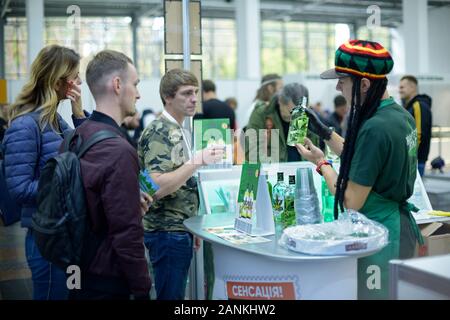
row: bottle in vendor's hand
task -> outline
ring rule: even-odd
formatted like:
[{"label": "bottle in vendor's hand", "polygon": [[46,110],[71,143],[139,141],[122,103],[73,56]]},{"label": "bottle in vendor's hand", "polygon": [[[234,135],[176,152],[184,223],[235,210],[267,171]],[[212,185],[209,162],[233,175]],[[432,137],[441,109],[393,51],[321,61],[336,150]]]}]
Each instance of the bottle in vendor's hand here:
[{"label": "bottle in vendor's hand", "polygon": [[297,144],[303,144],[307,135],[308,125],[309,118],[305,112],[307,105],[307,98],[303,96],[301,104],[295,107],[292,112],[291,120],[288,133],[287,142],[288,146],[294,146]]}]

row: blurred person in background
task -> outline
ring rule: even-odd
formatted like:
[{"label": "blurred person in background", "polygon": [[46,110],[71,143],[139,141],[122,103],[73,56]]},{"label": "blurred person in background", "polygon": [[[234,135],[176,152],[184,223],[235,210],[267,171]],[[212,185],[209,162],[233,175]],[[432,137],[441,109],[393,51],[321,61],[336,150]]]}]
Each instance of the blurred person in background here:
[{"label": "blurred person in background", "polygon": [[244,119],[245,123],[249,120],[253,111],[261,107],[265,107],[269,105],[271,99],[275,94],[281,90],[284,84],[282,78],[277,74],[267,74],[262,77],[260,87],[257,91],[256,95],[253,102],[249,107],[246,114],[246,118]]},{"label": "blurred person in background", "polygon": [[334,128],[336,133],[340,135],[341,136],[343,136],[343,126],[348,110],[347,102],[344,96],[340,95],[339,95],[334,98],[334,112],[326,119],[325,124],[326,122],[329,126]]},{"label": "blurred person in background", "polygon": [[228,97],[230,98],[225,99],[225,103],[228,104],[236,113],[237,107],[238,109],[238,104],[237,99],[233,97]]},{"label": "blurred person in background", "polygon": [[135,134],[137,129],[139,129],[140,123],[140,117],[139,112],[135,111],[137,112],[132,116],[129,116],[125,117],[121,126],[120,129],[124,136],[131,145],[136,149],[137,149],[137,145],[138,139]]},{"label": "blurred person in background", "polygon": [[406,75],[401,78],[399,86],[399,93],[403,103],[403,105],[409,113],[413,116],[416,123],[418,143],[419,144],[418,151],[418,170],[421,176],[423,176],[426,162],[427,161],[430,149],[432,126],[432,114],[431,109],[432,101],[431,97],[425,94],[418,94],[418,82],[417,78],[411,75]]},{"label": "blurred person in background", "polygon": [[194,119],[219,119],[224,118],[229,119],[231,129],[235,130],[236,126],[235,111],[228,105],[222,101],[217,98],[216,90],[216,86],[214,82],[210,80],[202,80],[202,86],[203,94],[202,92],[203,108],[202,113],[198,114],[198,112],[194,117]]},{"label": "blurred person in background", "polygon": [[[294,108],[304,96],[308,98],[309,94],[306,87],[298,83],[291,83],[284,86],[280,93],[274,96],[268,106],[262,106],[254,110],[252,114],[248,125],[247,130],[254,129],[256,134],[254,135],[249,132],[247,134],[248,141],[245,150],[246,161],[251,161],[266,162],[269,161],[260,156],[260,148],[264,156],[270,157],[271,161],[276,161],[276,155],[271,154],[272,150],[272,136],[278,139],[278,150],[273,150],[278,152],[278,162],[284,162],[301,161],[301,157],[298,153],[296,148],[287,145],[287,139],[291,117],[291,113]],[[264,140],[261,140],[260,129],[265,131]],[[316,140],[318,137],[309,136]],[[256,156],[256,159],[252,159]]]}]

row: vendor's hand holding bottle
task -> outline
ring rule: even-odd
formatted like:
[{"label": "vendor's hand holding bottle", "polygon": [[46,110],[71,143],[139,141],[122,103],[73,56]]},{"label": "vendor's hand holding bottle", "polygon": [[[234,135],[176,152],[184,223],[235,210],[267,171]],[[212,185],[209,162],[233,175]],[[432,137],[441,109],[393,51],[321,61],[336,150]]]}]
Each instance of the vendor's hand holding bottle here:
[{"label": "vendor's hand holding bottle", "polygon": [[317,165],[320,161],[324,160],[324,154],[321,149],[317,147],[312,143],[310,139],[306,138],[305,139],[305,145],[297,144],[296,143],[296,147],[301,156],[305,159]]}]

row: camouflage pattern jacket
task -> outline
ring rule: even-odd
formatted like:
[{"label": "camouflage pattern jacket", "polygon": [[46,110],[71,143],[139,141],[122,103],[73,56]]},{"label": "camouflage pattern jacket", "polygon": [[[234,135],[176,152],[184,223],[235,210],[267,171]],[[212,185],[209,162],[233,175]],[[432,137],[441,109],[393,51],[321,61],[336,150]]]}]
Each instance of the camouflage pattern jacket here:
[{"label": "camouflage pattern jacket", "polygon": [[[183,150],[183,137],[180,126],[161,116],[150,124],[143,132],[138,144],[138,155],[141,168],[147,169],[149,173],[166,173],[171,172],[179,168],[189,159]],[[195,177],[191,177],[181,188],[157,201],[155,201],[150,209],[144,217],[144,229],[149,232],[154,231],[186,231],[183,225],[183,221],[188,218],[196,215],[199,203],[197,186]]]}]

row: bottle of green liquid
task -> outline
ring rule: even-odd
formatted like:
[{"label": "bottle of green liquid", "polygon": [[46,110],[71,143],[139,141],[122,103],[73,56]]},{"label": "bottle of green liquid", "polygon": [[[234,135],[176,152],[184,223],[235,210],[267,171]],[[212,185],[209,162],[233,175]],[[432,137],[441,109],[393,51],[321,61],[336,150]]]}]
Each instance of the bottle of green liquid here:
[{"label": "bottle of green liquid", "polygon": [[330,190],[329,189],[326,182],[324,178],[322,176],[322,215],[325,223],[326,222],[330,222],[334,221],[334,197]]},{"label": "bottle of green liquid", "polygon": [[287,144],[290,146],[294,146],[297,144],[303,144],[307,134],[308,126],[308,117],[305,111],[307,104],[307,98],[303,96],[301,104],[295,107],[292,112],[291,120],[288,133]]},{"label": "bottle of green liquid", "polygon": [[282,172],[278,172],[277,175],[277,182],[273,188],[272,198],[273,196],[272,206],[275,223],[280,222],[281,216],[284,210],[284,196],[288,187],[286,183],[284,183],[284,173]]},{"label": "bottle of green liquid", "polygon": [[294,202],[295,198],[295,175],[290,175],[289,178],[289,185],[287,189],[286,190],[284,200],[285,208],[283,212],[281,214],[281,223],[284,229],[290,226],[295,226],[296,224],[296,218]]},{"label": "bottle of green liquid", "polygon": [[280,224],[281,220],[281,215],[283,212],[285,208],[285,196],[286,190],[288,187],[284,182],[284,173],[282,172],[278,172],[277,175],[277,182],[273,188],[272,197],[272,204],[275,224],[277,225]]}]

